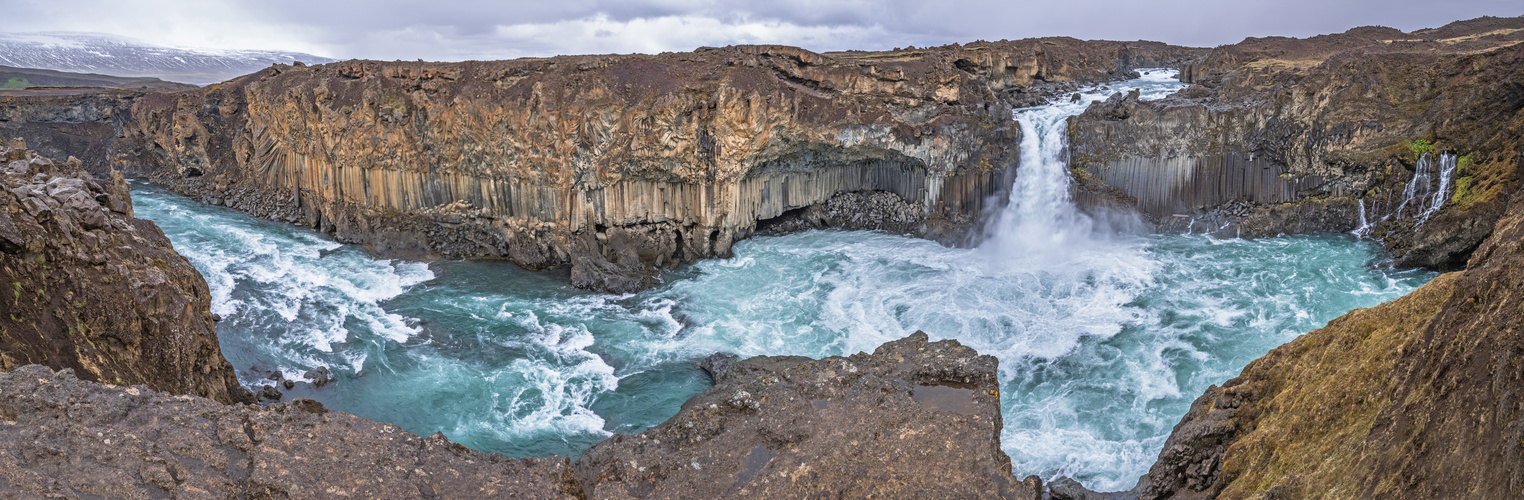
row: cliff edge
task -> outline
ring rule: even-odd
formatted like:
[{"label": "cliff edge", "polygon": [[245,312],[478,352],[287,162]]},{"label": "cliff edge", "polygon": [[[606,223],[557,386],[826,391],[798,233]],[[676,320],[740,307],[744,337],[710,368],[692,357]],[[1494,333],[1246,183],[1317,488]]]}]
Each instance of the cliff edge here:
[{"label": "cliff edge", "polygon": [[119,173],[111,173],[109,184],[101,185],[73,158],[60,163],[26,150],[24,141],[14,140],[0,148],[0,188],[0,283],[6,289],[0,299],[0,372],[31,363],[70,369],[85,379],[120,385],[141,384],[168,392],[197,395],[225,402],[252,401],[252,395],[237,383],[234,372],[221,353],[210,308],[210,292],[201,276],[152,222],[134,218],[128,186]]}]

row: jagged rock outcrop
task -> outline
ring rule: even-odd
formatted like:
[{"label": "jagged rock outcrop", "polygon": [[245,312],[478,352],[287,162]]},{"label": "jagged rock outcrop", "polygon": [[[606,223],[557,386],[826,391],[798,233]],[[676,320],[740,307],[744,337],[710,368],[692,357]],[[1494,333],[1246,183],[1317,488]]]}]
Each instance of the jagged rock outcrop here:
[{"label": "jagged rock outcrop", "polygon": [[59,163],[26,150],[24,141],[16,140],[0,148],[0,254],[0,284],[6,291],[0,298],[0,372],[31,363],[71,369],[86,379],[121,385],[143,383],[158,390],[201,396],[224,402],[252,401],[252,396],[237,383],[233,369],[222,356],[210,311],[210,295],[205,281],[152,222],[133,218],[129,188],[120,174],[112,173],[109,184],[101,185],[73,158]]},{"label": "jagged rock outcrop", "polygon": [[[1407,34],[1390,28],[1363,28],[1305,39],[1260,38],[1218,48],[1183,67],[1182,80],[1195,85],[1166,100],[1144,103],[1123,96],[1098,105],[1070,122],[1075,174],[1107,186],[1091,190],[1090,199],[1124,199],[1166,228],[1259,236],[1304,232],[1355,230],[1363,203],[1374,236],[1383,241],[1400,265],[1454,268],[1486,237],[1516,185],[1524,104],[1524,18],[1483,18]],[[1465,155],[1443,208],[1420,223],[1417,209],[1393,215],[1423,153]],[[1249,202],[1255,209],[1241,213],[1221,209],[1226,203]],[[1431,174],[1420,191],[1438,190],[1440,177]]]},{"label": "jagged rock outcrop", "polygon": [[892,194],[900,201],[876,226],[953,243],[963,240],[991,201],[1002,204],[1014,174],[1018,128],[1011,122],[1011,104],[1056,83],[1117,78],[1134,67],[1168,64],[1199,52],[1148,42],[1092,42],[1055,38],[876,53],[853,52],[824,55],[790,47],[740,46],[661,55],[585,56],[493,62],[433,63],[354,61],[317,66],[278,66],[204,90],[150,94],[134,99],[113,147],[115,166],[204,201],[279,220],[303,223],[394,257],[506,258],[532,269],[570,264],[573,285],[624,292],[652,285],[662,270],[696,258],[728,255],[732,243],[751,234],[761,222],[814,206],[876,200],[872,193]]},{"label": "jagged rock outcrop", "polygon": [[158,393],[144,386],[114,387],[78,380],[69,370],[53,371],[33,364],[0,375],[0,493],[9,498],[488,498],[571,499],[582,496],[566,457],[511,458],[469,450],[438,435],[423,439],[397,427],[329,409],[314,401],[302,399],[267,406],[227,405],[201,398]]},{"label": "jagged rock outcrop", "polygon": [[715,386],[685,403],[677,415],[660,425],[636,435],[618,435],[595,446],[575,462],[575,470],[590,498],[1037,498],[1042,489],[1036,477],[1021,482],[1012,477],[1010,460],[998,445],[1002,425],[995,360],[951,340],[932,342],[919,331],[909,337],[882,345],[873,353],[815,360],[796,356],[756,357],[737,362],[722,357],[710,359],[705,368],[720,376]]}]

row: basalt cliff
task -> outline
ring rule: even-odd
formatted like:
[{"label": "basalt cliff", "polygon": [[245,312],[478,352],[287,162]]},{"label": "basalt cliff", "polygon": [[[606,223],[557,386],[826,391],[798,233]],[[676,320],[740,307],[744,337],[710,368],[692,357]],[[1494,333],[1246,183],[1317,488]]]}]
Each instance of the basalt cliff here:
[{"label": "basalt cliff", "polygon": [[558,57],[497,62],[433,63],[353,61],[317,66],[279,66],[201,90],[177,93],[115,93],[0,99],[0,124],[34,134],[28,140],[104,150],[111,166],[200,199],[273,219],[302,223],[388,256],[508,259],[531,269],[570,265],[573,285],[607,291],[630,291],[653,285],[662,270],[694,259],[729,255],[731,245],[760,228],[830,226],[890,230],[955,243],[965,241],[990,205],[1003,203],[1015,171],[1019,128],[1011,121],[1011,106],[1033,103],[1074,84],[1120,78],[1136,67],[1175,66],[1202,51],[1148,42],[1093,42],[1056,38],[880,52],[818,54],[791,47],[741,46],[656,55]]},{"label": "basalt cliff", "polygon": [[1086,201],[1132,205],[1165,229],[1250,237],[1356,230],[1385,244],[1398,265],[1457,269],[1488,235],[1517,187],[1524,97],[1524,18],[1482,18],[1409,33],[1382,27],[1357,28],[1344,33],[1306,38],[1253,38],[1217,49],[1181,67],[1181,80],[1193,85],[1167,99],[1145,103],[1121,94],[1071,120],[1072,170],[1086,188]]}]

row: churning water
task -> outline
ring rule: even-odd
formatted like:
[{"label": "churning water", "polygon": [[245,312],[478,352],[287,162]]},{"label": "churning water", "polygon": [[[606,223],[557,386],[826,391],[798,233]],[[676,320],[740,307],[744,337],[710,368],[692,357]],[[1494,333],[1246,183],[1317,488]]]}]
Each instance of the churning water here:
[{"label": "churning water", "polygon": [[[710,380],[692,364],[710,354],[831,356],[866,351],[920,328],[936,339],[951,338],[1000,358],[1005,447],[1019,474],[1071,475],[1094,489],[1127,489],[1152,463],[1173,425],[1207,386],[1232,377],[1251,360],[1347,311],[1394,299],[1433,277],[1429,273],[1378,268],[1379,249],[1347,235],[1223,241],[1206,236],[1139,236],[1113,220],[1096,220],[1073,209],[1062,159],[1063,118],[1083,109],[1084,101],[1019,111],[1024,137],[1021,171],[1008,209],[992,221],[984,244],[974,249],[950,249],[928,241],[874,232],[819,231],[756,238],[737,244],[732,259],[702,261],[668,274],[662,286],[630,296],[601,295],[569,289],[562,275],[529,272],[498,262],[411,262],[379,260],[311,231],[193,202],[145,184],[134,185],[137,215],[157,222],[211,285],[223,349],[245,384],[262,385],[267,371],[299,374],[319,366],[331,367],[337,381],[319,389],[303,384],[286,393],[425,434],[440,432],[472,448],[520,456],[577,453],[614,432],[636,432],[671,417],[683,401],[707,388]],[[1115,87],[1143,86],[1146,99],[1176,89],[1168,74],[1155,73]]]}]

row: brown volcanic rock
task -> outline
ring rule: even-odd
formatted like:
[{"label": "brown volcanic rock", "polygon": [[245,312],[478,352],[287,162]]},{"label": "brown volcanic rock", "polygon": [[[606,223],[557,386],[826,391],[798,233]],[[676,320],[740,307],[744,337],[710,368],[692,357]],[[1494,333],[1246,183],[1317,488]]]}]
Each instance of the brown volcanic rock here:
[{"label": "brown volcanic rock", "polygon": [[1472,256],[1465,271],[1445,274],[1404,297],[1376,307],[1353,311],[1251,363],[1239,376],[1201,395],[1175,429],[1145,480],[1149,484],[1142,498],[1246,498],[1262,495],[1280,498],[1518,498],[1524,495],[1524,369],[1524,328],[1520,328],[1518,305],[1524,298],[1524,201],[1515,200],[1508,213]]},{"label": "brown volcanic rock", "polygon": [[880,226],[948,242],[962,241],[992,198],[999,204],[1014,175],[1018,129],[1010,120],[1011,101],[1040,85],[1120,77],[1133,67],[1177,61],[1197,52],[1159,44],[1040,39],[885,53],[818,54],[788,46],[741,46],[662,55],[576,56],[491,62],[431,63],[352,61],[312,67],[279,66],[204,90],[144,95],[134,100],[114,144],[113,162],[181,192],[272,219],[304,223],[390,256],[507,258],[531,269],[571,264],[574,285],[627,292],[651,285],[662,270],[697,258],[728,255],[733,242],[751,235],[758,223],[855,193],[878,192],[896,195],[904,205]]},{"label": "brown volcanic rock", "polygon": [[576,472],[590,498],[1036,498],[1041,489],[1039,481],[1021,482],[1011,476],[1010,460],[999,446],[1001,422],[995,360],[950,340],[932,342],[920,331],[909,337],[882,345],[873,353],[814,360],[801,357],[755,357],[728,365],[724,370],[713,364],[707,369],[723,375],[713,388],[689,400],[673,419],[639,434],[616,436],[596,445],[575,462]]},{"label": "brown volcanic rock", "polygon": [[152,222],[133,218],[129,189],[120,175],[113,173],[110,184],[103,187],[79,166],[79,161],[57,162],[33,154],[18,140],[1,149],[0,194],[0,281],[6,289],[0,300],[0,372],[31,363],[73,369],[83,378],[120,385],[145,384],[158,390],[206,397],[225,402],[252,401],[250,394],[238,384],[231,366],[222,358],[210,309],[210,294],[201,276]]},{"label": "brown volcanic rock", "polygon": [[[1386,28],[1358,28],[1345,33],[1300,39],[1265,37],[1219,48],[1183,69],[1182,80],[1197,84],[1176,97],[1148,104],[1127,100],[1099,105],[1071,121],[1075,168],[1120,190],[1154,220],[1183,229],[1187,224],[1168,220],[1176,214],[1199,218],[1196,229],[1231,224],[1227,233],[1264,234],[1354,230],[1360,200],[1373,221],[1396,210],[1419,157],[1409,143],[1421,139],[1435,145],[1434,154],[1444,151],[1470,156],[1451,180],[1466,183],[1426,224],[1416,224],[1414,206],[1372,229],[1372,236],[1382,240],[1400,264],[1444,269],[1459,266],[1489,232],[1516,186],[1524,105],[1524,18],[1482,18],[1406,34]],[[1222,204],[1239,201],[1256,203],[1256,217],[1219,219],[1214,214]],[[1438,175],[1433,175],[1430,188],[1438,188]]]},{"label": "brown volcanic rock", "polygon": [[511,498],[562,499],[581,498],[566,457],[511,458],[469,450],[438,435],[424,439],[393,426],[330,410],[315,401],[300,399],[270,406],[226,405],[200,398],[157,393],[143,386],[114,387],[78,380],[67,370],[55,373],[42,366],[30,365],[0,375],[0,490],[6,496],[80,498]]}]

